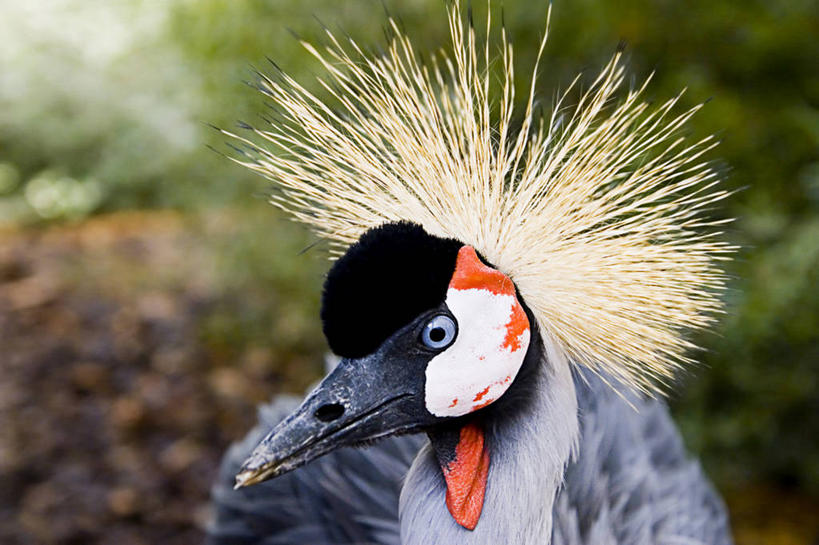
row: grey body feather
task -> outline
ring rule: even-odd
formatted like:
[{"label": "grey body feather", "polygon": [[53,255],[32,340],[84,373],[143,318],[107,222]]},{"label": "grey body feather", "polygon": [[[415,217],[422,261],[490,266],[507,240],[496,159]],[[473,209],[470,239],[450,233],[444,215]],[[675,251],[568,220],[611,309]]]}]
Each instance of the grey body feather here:
[{"label": "grey body feather", "polygon": [[[622,397],[589,372],[577,372],[574,377],[580,424],[580,442],[574,461],[569,464],[553,507],[552,545],[728,545],[732,544],[726,510],[696,461],[689,459],[664,401],[643,399],[621,392]],[[428,442],[424,436],[389,437],[366,449],[341,449],[281,477],[247,488],[233,490],[234,477],[240,465],[260,438],[299,404],[295,397],[282,396],[259,410],[259,423],[245,439],[228,450],[212,492],[215,515],[209,530],[208,543],[212,545],[243,544],[399,544],[398,502],[403,480],[418,451]],[[519,489],[523,482],[505,483],[490,479],[489,487],[506,486]]]}]

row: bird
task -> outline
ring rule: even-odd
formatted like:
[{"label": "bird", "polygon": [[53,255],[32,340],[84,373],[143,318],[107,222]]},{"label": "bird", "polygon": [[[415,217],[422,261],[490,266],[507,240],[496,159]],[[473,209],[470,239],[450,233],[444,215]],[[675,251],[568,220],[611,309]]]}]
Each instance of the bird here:
[{"label": "bird", "polygon": [[245,132],[219,129],[236,143],[234,161],[272,180],[271,203],[307,225],[327,244],[333,261],[322,288],[320,319],[330,351],[326,375],[304,399],[284,394],[260,408],[257,427],[227,451],[212,490],[213,513],[207,539],[210,544],[549,544],[553,545],[730,544],[732,540],[726,507],[696,460],[689,456],[663,399],[679,372],[694,362],[689,332],[708,328],[720,316],[726,277],[721,265],[736,249],[721,237],[725,219],[711,218],[708,211],[729,195],[707,155],[718,142],[711,136],[692,141],[683,128],[702,105],[676,112],[681,94],[655,105],[645,99],[648,80],[623,92],[626,76],[620,48],[573,105],[567,104],[576,79],[545,114],[537,100],[536,82],[550,27],[551,6],[522,106],[517,106],[513,46],[503,23],[498,31],[489,12],[480,39],[472,16],[455,1],[446,10],[451,46],[427,59],[394,19],[388,18],[388,47],[378,54],[325,28],[326,44],[301,43],[321,66],[324,97],[314,94],[275,64],[273,75],[259,73],[258,85],[275,112],[261,127],[239,124]]}]

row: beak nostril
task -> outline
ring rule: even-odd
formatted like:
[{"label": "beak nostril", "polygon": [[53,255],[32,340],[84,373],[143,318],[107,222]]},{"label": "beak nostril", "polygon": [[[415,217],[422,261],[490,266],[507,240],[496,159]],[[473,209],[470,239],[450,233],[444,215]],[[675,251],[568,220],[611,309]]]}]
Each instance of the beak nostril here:
[{"label": "beak nostril", "polygon": [[337,419],[343,415],[345,409],[343,405],[336,403],[321,405],[315,412],[314,414],[316,418],[324,422],[329,422]]}]

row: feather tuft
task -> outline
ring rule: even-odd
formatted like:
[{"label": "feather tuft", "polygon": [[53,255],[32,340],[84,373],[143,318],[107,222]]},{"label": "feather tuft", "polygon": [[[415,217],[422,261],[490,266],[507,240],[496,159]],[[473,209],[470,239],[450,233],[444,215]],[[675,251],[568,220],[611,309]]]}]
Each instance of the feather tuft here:
[{"label": "feather tuft", "polygon": [[[516,110],[512,45],[502,25],[498,58],[489,53],[491,21],[487,15],[487,40],[477,39],[475,28],[455,1],[448,13],[452,47],[426,63],[420,61],[410,40],[394,20],[389,20],[390,47],[380,56],[369,55],[351,38],[340,39],[326,29],[327,47],[301,42],[326,71],[319,82],[331,98],[332,106],[277,69],[275,77],[261,75],[260,86],[278,116],[275,124],[253,129],[253,140],[223,131],[251,148],[233,160],[274,181],[278,189],[271,201],[342,250],[369,229],[387,222],[410,221],[422,225],[429,233],[469,244],[512,279],[537,318],[544,337],[564,350],[569,359],[647,393],[660,393],[679,366],[690,362],[686,330],[708,327],[720,310],[725,277],[718,264],[735,249],[719,239],[722,221],[707,218],[707,209],[728,195],[704,157],[717,143],[713,136],[689,143],[680,130],[701,106],[674,114],[679,95],[655,107],[643,99],[647,82],[622,94],[625,78],[619,50],[591,86],[571,109],[564,106],[570,89],[559,97],[550,114],[543,115],[535,109],[535,81],[548,34],[551,6],[524,108]],[[503,70],[499,86],[487,67],[498,61]]]}]

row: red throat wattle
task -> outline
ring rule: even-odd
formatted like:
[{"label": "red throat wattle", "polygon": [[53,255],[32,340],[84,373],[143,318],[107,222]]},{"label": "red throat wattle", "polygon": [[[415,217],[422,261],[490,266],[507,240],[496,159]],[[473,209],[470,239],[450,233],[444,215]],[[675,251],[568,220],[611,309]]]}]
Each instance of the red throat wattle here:
[{"label": "red throat wattle", "polygon": [[460,431],[460,437],[455,449],[455,458],[447,464],[441,466],[447,484],[446,501],[447,508],[457,523],[469,530],[473,530],[479,521],[484,501],[490,460],[488,450],[485,443],[483,430],[479,424],[473,422],[464,426]]}]

